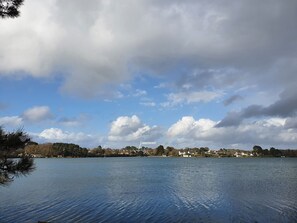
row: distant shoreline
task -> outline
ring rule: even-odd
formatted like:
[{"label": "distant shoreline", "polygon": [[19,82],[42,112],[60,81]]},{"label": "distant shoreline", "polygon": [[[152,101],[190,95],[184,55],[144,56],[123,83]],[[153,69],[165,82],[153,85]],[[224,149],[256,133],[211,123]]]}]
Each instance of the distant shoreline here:
[{"label": "distant shoreline", "polygon": [[[210,159],[215,158],[213,159],[229,158],[248,159],[259,159],[282,158],[297,158],[297,157],[274,157],[270,156],[256,157],[204,157],[200,156],[194,157],[196,156],[190,157],[171,156],[164,157],[162,156],[98,156],[96,157],[34,157],[34,159],[75,159],[86,158],[84,159],[95,158],[101,159],[104,158],[168,158],[189,159]],[[20,158],[18,157],[10,157],[13,158]]]}]

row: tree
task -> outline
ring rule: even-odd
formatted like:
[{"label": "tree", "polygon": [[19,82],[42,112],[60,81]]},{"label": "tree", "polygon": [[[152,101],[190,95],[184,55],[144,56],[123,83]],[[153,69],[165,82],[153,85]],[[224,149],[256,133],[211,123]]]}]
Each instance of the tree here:
[{"label": "tree", "polygon": [[20,14],[19,7],[23,4],[24,0],[0,0],[0,17],[3,18],[7,18],[7,17],[11,18],[15,18],[19,16]]},{"label": "tree", "polygon": [[155,155],[158,155],[156,156],[160,155],[160,156],[164,154],[165,153],[165,149],[164,149],[163,145],[159,145],[156,149],[156,151]]},{"label": "tree", "polygon": [[93,156],[104,156],[105,152],[104,148],[103,150],[101,146],[98,146],[98,147],[91,150],[90,155]]},{"label": "tree", "polygon": [[256,144],[253,148],[253,153],[252,151],[253,155],[257,156],[261,156],[263,154],[263,150],[261,146],[257,145]]},{"label": "tree", "polygon": [[30,172],[34,170],[34,164],[33,159],[28,156],[24,154],[21,154],[21,158],[17,160],[10,159],[9,156],[12,152],[19,149],[23,149],[30,139],[26,133],[21,130],[17,130],[16,132],[6,133],[0,126],[0,185],[3,185],[7,183],[12,181],[15,176],[26,175],[30,173]]},{"label": "tree", "polygon": [[271,147],[270,150],[270,155],[275,157],[279,157],[282,156],[282,152],[280,150],[276,149],[273,147]]}]

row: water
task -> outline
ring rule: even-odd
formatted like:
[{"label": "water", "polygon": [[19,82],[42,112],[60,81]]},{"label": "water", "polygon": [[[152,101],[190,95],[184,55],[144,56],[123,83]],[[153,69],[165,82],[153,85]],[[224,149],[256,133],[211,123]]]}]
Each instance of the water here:
[{"label": "water", "polygon": [[0,222],[36,222],[40,221],[59,222],[215,222],[297,222],[297,159],[283,158],[252,159],[228,158],[217,159],[205,158],[86,158],[84,159],[36,159],[37,168],[30,176],[18,178],[7,187],[0,187]]}]

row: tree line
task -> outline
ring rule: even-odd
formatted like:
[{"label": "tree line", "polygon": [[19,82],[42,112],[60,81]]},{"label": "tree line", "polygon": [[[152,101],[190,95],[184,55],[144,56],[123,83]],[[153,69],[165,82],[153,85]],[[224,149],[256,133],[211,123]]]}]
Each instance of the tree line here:
[{"label": "tree line", "polygon": [[[141,156],[165,156],[176,157],[180,156],[180,152],[191,154],[195,154],[197,156],[205,156],[205,153],[210,150],[208,147],[177,149],[173,147],[169,146],[165,147],[162,145],[157,146],[156,148],[152,148],[146,147],[138,148],[134,146],[127,146],[120,149],[104,148],[100,146],[92,149],[82,148],[78,145],[70,143],[51,143],[39,144],[34,142],[30,142],[24,149],[24,152],[34,157],[125,157],[132,156],[130,157]],[[10,155],[17,158],[19,150]]]},{"label": "tree line", "polygon": [[218,150],[211,150],[207,147],[198,147],[178,149],[171,146],[164,147],[163,145],[160,145],[155,148],[151,148],[147,147],[138,148],[134,146],[127,146],[120,149],[104,148],[100,146],[90,149],[82,148],[78,145],[70,143],[53,143],[39,144],[30,142],[25,148],[24,152],[27,154],[30,154],[35,157],[125,157],[132,156],[130,157],[141,156],[157,156],[176,157],[186,155],[194,157],[236,157],[238,153],[242,157],[297,157],[297,150],[291,150],[289,149],[285,150],[275,149],[273,146],[269,149],[262,149],[262,146],[255,145],[251,151],[242,150],[238,149],[228,149],[222,148]]},{"label": "tree line", "polygon": [[84,148],[82,148],[78,145],[71,143],[52,143],[38,144],[34,142],[32,143],[31,141],[31,143],[27,145],[24,149],[25,154],[29,154],[34,157],[87,157],[88,155],[88,149]]},{"label": "tree line", "polygon": [[262,157],[297,157],[297,150],[293,150],[289,149],[283,150],[277,149],[273,147],[272,147],[269,149],[264,149],[260,146],[258,145],[254,145],[252,153],[255,155],[253,156]]}]

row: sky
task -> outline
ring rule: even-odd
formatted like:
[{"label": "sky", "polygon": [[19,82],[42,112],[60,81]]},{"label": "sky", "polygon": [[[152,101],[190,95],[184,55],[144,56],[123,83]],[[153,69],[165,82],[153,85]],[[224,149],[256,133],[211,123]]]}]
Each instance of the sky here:
[{"label": "sky", "polygon": [[0,124],[7,132],[22,128],[38,143],[55,142],[75,143],[88,148],[93,148],[100,145],[104,147],[119,148],[129,145],[139,146],[147,142],[180,148],[189,147],[231,148],[250,149],[255,145],[260,145],[265,148],[297,148],[297,0],[291,0],[211,0],[161,0],[90,0],[86,2],[75,0],[26,0],[20,10],[22,15],[15,19],[0,19]]}]

